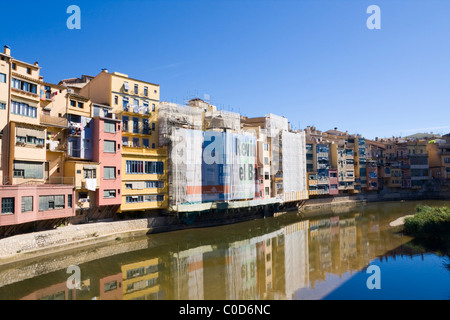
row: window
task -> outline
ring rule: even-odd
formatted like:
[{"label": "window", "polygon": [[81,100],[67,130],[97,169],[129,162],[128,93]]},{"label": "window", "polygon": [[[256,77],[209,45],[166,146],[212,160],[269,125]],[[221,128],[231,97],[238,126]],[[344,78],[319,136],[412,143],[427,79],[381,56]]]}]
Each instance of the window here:
[{"label": "window", "polygon": [[116,153],[116,145],[115,141],[105,140],[104,143],[104,152],[107,153]]},{"label": "window", "polygon": [[2,214],[13,214],[15,213],[14,208],[14,203],[15,199],[13,198],[2,198]]},{"label": "window", "polygon": [[69,194],[68,197],[68,207],[71,208],[73,207],[73,198],[72,194]]},{"label": "window", "polygon": [[152,104],[152,111],[155,112],[156,106],[155,104]]},{"label": "window", "polygon": [[37,138],[33,136],[25,136],[27,137],[20,136],[16,136],[16,143],[29,144],[41,146],[44,146],[45,142],[45,140],[40,138]]},{"label": "window", "polygon": [[53,195],[49,196],[40,196],[39,199],[39,211],[56,210],[65,208],[65,196],[63,195]]},{"label": "window", "polygon": [[142,141],[143,147],[148,148],[149,148],[149,139],[143,139]]},{"label": "window", "polygon": [[446,163],[446,164],[450,163],[450,158],[444,158],[444,163]]},{"label": "window", "polygon": [[134,86],[134,92],[137,96],[138,92],[138,86],[136,83]]},{"label": "window", "polygon": [[27,68],[27,74],[31,75],[32,73],[32,72],[31,68]]},{"label": "window", "polygon": [[70,106],[72,107],[76,107],[76,103],[77,105],[76,101],[72,100],[70,102]]},{"label": "window", "polygon": [[164,188],[164,181],[146,181],[145,186],[145,188]]},{"label": "window", "polygon": [[37,85],[35,84],[12,78],[11,80],[11,84],[14,89],[25,91],[30,93],[37,94]]},{"label": "window", "polygon": [[115,198],[116,196],[116,190],[104,190],[104,197],[105,199],[110,198]]},{"label": "window", "polygon": [[0,83],[6,83],[6,74],[0,73]]},{"label": "window", "polygon": [[122,140],[122,145],[125,146],[129,146],[129,138],[127,137],[123,137]]},{"label": "window", "polygon": [[127,110],[129,103],[129,98],[127,97],[123,97],[123,109],[124,111],[128,111],[128,108]]},{"label": "window", "polygon": [[126,199],[126,203],[139,203],[144,201],[144,198],[141,194],[141,196],[127,196]]},{"label": "window", "polygon": [[13,114],[31,117],[33,118],[37,118],[37,109],[36,107],[32,107],[27,104],[14,101],[11,101],[11,113]]},{"label": "window", "polygon": [[124,82],[124,91],[127,92],[129,91],[130,87],[129,88],[129,83],[128,82]]},{"label": "window", "polygon": [[114,101],[116,105],[118,105],[119,99],[119,98],[117,95],[114,97]]},{"label": "window", "polygon": [[31,196],[26,196],[22,197],[22,209],[21,211],[22,213],[27,212],[32,212],[33,210],[33,197]]},{"label": "window", "polygon": [[133,133],[139,133],[139,118],[133,118]]},{"label": "window", "polygon": [[21,177],[27,179],[43,179],[43,163],[26,162],[20,161],[14,161],[13,171],[14,173],[14,177]]},{"label": "window", "polygon": [[156,129],[156,124],[154,123],[152,123],[152,131],[155,131]]},{"label": "window", "polygon": [[269,187],[265,187],[265,195],[268,196],[270,192],[270,188]]},{"label": "window", "polygon": [[112,180],[116,179],[116,167],[104,167],[104,179],[108,180]]},{"label": "window", "polygon": [[270,180],[270,176],[268,172],[265,172],[265,180]]},{"label": "window", "polygon": [[1,110],[5,110],[6,108],[6,104],[2,102],[0,102],[0,108]]},{"label": "window", "polygon": [[84,103],[80,102],[78,102],[78,108],[82,108],[80,109],[84,108]]},{"label": "window", "polygon": [[126,173],[129,174],[143,174],[144,170],[143,169],[144,165],[143,161],[139,161],[127,160],[126,163]]},{"label": "window", "polygon": [[152,149],[155,149],[156,147],[154,143],[152,143]]},{"label": "window", "polygon": [[86,192],[80,192],[78,195],[78,199],[81,200],[88,199],[88,193]]},{"label": "window", "polygon": [[147,96],[148,96],[148,87],[144,87],[144,95]]},{"label": "window", "polygon": [[123,129],[121,129],[125,132],[128,132],[128,127],[129,117],[125,116],[122,117],[122,121]]},{"label": "window", "polygon": [[96,177],[96,169],[84,169],[84,178],[87,179],[95,179]]},{"label": "window", "polygon": [[105,121],[104,124],[104,132],[107,133],[116,133],[116,123],[111,121]]},{"label": "window", "polygon": [[12,63],[12,68],[13,70],[17,70],[17,64],[16,63]]},{"label": "window", "polygon": [[162,162],[145,162],[145,173],[148,174],[164,174],[164,163]]},{"label": "window", "polygon": [[139,140],[141,139],[137,138],[133,138],[133,147],[139,147]]},{"label": "window", "polygon": [[150,134],[149,119],[143,119],[143,132],[141,133],[146,134]]},{"label": "window", "polygon": [[162,195],[145,195],[145,202],[159,202],[164,201],[164,196]]}]

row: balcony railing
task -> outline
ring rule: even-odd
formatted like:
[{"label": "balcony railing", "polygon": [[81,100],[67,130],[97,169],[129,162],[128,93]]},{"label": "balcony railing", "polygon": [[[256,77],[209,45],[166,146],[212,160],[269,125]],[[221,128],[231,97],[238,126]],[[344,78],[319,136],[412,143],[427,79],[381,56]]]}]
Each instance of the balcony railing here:
[{"label": "balcony railing", "polygon": [[68,120],[65,118],[52,116],[46,115],[40,115],[40,122],[41,124],[58,126],[59,127],[67,128],[68,124]]},{"label": "balcony railing", "polygon": [[43,178],[42,179],[7,176],[3,176],[3,185],[17,185],[24,186],[43,185],[47,184],[54,185],[74,185],[75,181],[75,177],[48,177],[47,179]]}]

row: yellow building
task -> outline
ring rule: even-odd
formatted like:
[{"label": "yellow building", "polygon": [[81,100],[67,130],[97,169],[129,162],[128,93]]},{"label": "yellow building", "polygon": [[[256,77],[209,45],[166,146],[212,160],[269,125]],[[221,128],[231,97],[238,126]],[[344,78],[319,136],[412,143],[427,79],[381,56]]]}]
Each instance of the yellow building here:
[{"label": "yellow building", "polygon": [[54,183],[73,184],[73,179],[67,179],[64,173],[64,162],[66,158],[67,144],[67,128],[68,124],[67,119],[66,96],[66,88],[53,84],[41,82],[40,99],[41,108],[40,121],[40,125],[47,127],[46,138],[46,153],[45,172],[50,183]]},{"label": "yellow building", "polygon": [[160,85],[129,78],[127,75],[116,72],[110,73],[105,69],[85,85],[80,91],[80,95],[89,97],[95,103],[110,107],[115,118],[122,120],[122,194],[122,204],[119,212],[130,211],[143,211],[163,209],[168,208],[167,163],[167,149],[159,147],[158,138],[158,108],[160,100]]},{"label": "yellow building", "polygon": [[[10,98],[9,113],[6,119],[8,124],[5,132],[9,145],[6,151],[6,155],[3,159],[8,159],[5,165],[3,184],[23,184],[27,180],[31,179],[35,181],[43,183],[45,178],[44,173],[44,164],[46,160],[45,138],[46,134],[46,127],[40,124],[40,98],[39,94],[41,86],[40,68],[37,63],[31,64],[11,58],[10,61],[10,71],[9,78],[10,90],[9,94]],[[5,48],[5,54],[10,54],[9,49]]]},{"label": "yellow building", "polygon": [[152,300],[152,297],[156,295],[160,291],[159,278],[159,264],[160,262],[158,258],[148,260],[131,264],[121,266],[123,282],[122,280],[123,300]]}]

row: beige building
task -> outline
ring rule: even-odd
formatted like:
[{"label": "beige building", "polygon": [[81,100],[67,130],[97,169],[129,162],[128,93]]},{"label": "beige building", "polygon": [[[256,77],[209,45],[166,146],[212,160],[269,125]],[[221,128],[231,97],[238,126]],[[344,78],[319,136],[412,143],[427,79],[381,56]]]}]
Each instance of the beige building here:
[{"label": "beige building", "polygon": [[76,86],[82,83],[86,83],[79,91],[79,95],[88,97],[96,105],[102,105],[101,110],[94,109],[94,112],[110,112],[113,118],[122,120],[122,146],[121,150],[122,156],[122,203],[120,211],[148,211],[166,209],[168,205],[167,165],[167,152],[165,148],[160,148],[158,138],[158,109],[160,98],[160,86],[155,84],[131,78],[127,75],[118,72],[110,73],[105,69],[94,78],[87,77],[79,80],[66,80],[65,82]]}]

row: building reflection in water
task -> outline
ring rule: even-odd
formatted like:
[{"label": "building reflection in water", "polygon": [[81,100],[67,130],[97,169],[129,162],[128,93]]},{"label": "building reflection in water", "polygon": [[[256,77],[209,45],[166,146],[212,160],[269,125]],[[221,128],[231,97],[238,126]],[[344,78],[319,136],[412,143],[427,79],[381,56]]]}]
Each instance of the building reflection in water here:
[{"label": "building reflection in water", "polygon": [[[87,263],[82,265],[82,290],[69,290],[66,285],[67,275],[63,269],[54,276],[47,275],[45,279],[32,279],[21,281],[23,292],[34,288],[32,292],[16,297],[2,293],[0,298],[29,300],[48,299],[74,300],[79,299],[126,300],[206,300],[293,299],[301,289],[313,290],[317,284],[326,281],[327,275],[341,275],[361,271],[374,259],[393,249],[400,247],[406,240],[394,233],[382,231],[378,215],[365,215],[353,214],[306,220],[288,224],[261,234],[229,242],[215,241],[206,242],[181,250],[172,245],[159,250],[152,248],[137,251],[134,255],[128,253]],[[11,284],[0,289],[0,293],[17,285]],[[47,287],[41,288],[40,283],[46,283]]]}]

